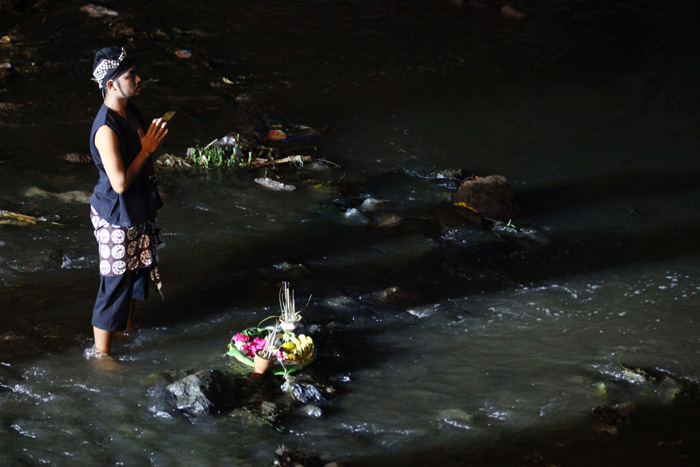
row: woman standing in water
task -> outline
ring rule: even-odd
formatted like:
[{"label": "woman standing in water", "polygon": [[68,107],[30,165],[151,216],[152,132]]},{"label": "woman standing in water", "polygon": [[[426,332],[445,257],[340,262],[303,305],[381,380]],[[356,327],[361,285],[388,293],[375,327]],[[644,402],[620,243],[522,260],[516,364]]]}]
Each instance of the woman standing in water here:
[{"label": "woman standing in water", "polygon": [[107,358],[111,352],[112,332],[125,330],[130,323],[135,300],[144,300],[148,297],[149,275],[160,293],[161,284],[157,266],[157,247],[164,242],[156,212],[163,204],[157,190],[151,158],[168,132],[167,125],[161,118],[153,120],[147,130],[141,112],[129,101],[140,93],[140,77],[136,74],[133,61],[121,47],[108,47],[97,51],[93,66],[93,75],[102,91],[104,101],[93,123],[90,140],[91,154],[99,173],[99,178],[91,198],[91,219],[99,249],[100,284],[93,312],[92,323],[94,334],[94,356]]}]

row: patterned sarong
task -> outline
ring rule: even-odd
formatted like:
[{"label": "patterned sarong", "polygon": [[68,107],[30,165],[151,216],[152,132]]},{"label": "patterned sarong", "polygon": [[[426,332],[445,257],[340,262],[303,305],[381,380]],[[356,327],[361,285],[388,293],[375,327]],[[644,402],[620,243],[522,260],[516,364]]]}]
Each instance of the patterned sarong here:
[{"label": "patterned sarong", "polygon": [[162,298],[160,275],[157,267],[158,260],[157,249],[164,244],[164,239],[159,222],[157,218],[133,227],[123,227],[110,224],[99,216],[95,209],[91,206],[91,219],[94,229],[94,235],[98,243],[99,257],[99,268],[101,276],[117,276],[143,268],[150,268],[150,276]]}]

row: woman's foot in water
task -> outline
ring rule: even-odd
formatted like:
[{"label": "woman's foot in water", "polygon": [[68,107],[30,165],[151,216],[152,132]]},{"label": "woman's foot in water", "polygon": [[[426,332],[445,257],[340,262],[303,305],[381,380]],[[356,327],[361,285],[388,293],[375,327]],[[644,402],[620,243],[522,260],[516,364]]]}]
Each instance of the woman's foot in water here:
[{"label": "woman's foot in water", "polygon": [[84,356],[87,360],[91,361],[94,367],[102,371],[108,371],[110,372],[122,370],[122,365],[114,357],[107,353],[92,346],[88,348],[84,351]]}]

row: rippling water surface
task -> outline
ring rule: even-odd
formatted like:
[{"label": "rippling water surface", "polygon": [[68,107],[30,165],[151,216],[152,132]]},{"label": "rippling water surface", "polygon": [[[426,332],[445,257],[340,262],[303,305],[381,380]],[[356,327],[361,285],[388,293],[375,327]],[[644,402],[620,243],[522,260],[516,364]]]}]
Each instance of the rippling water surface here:
[{"label": "rippling water surface", "polygon": [[[686,13],[689,2],[650,3],[559,1],[511,3],[530,15],[524,22],[502,16],[493,1],[487,9],[460,8],[450,1],[355,2],[164,2],[105,4],[136,29],[133,52],[146,83],[139,105],[148,117],[176,110],[164,152],[178,153],[228,133],[279,122],[325,129],[314,142],[316,155],[340,166],[308,175],[321,184],[301,183],[290,193],[266,191],[244,175],[221,172],[160,172],[160,184],[167,205],[160,215],[168,244],[161,254],[167,301],[148,300],[137,318],[138,334],[114,342],[122,371],[98,372],[82,353],[91,344],[90,315],[96,284],[96,257],[85,205],[66,191],[90,192],[95,181],[94,167],[69,165],[60,160],[68,152],[86,152],[90,124],[101,99],[88,75],[94,49],[123,39],[109,36],[113,25],[80,13],[80,3],[47,3],[1,22],[3,35],[18,23],[27,45],[43,57],[40,71],[13,76],[0,87],[0,208],[45,216],[48,221],[26,227],[0,224],[0,441],[3,463],[75,463],[269,465],[279,444],[358,464],[419,463],[424,453],[468,452],[526,432],[542,439],[561,429],[586,439],[594,433],[588,413],[596,405],[632,401],[653,405],[669,404],[674,386],[629,380],[619,363],[661,369],[691,382],[700,379],[698,229],[698,31]],[[245,427],[226,416],[185,419],[164,402],[159,372],[174,369],[226,368],[245,373],[224,355],[230,336],[275,312],[278,281],[290,280],[300,300],[310,300],[306,319],[347,333],[332,378],[339,390],[320,419],[294,418],[278,430]],[[449,168],[508,177],[522,208],[511,228],[482,229],[441,224],[438,214],[455,193],[457,183],[434,175]],[[177,59],[174,49],[192,49],[191,60]],[[49,33],[41,28],[42,17],[59,25]],[[537,463],[513,453],[512,463]],[[320,356],[331,364],[335,349]],[[401,221],[386,227],[386,215]]]}]

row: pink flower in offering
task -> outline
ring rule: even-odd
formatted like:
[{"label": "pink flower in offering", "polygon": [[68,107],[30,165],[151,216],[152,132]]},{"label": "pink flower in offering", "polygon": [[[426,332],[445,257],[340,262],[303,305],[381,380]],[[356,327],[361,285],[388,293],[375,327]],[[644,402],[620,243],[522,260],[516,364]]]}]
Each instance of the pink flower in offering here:
[{"label": "pink flower in offering", "polygon": [[241,342],[249,342],[250,340],[250,336],[240,333],[237,334],[233,336],[233,341],[236,342],[240,341]]},{"label": "pink flower in offering", "polygon": [[266,340],[259,337],[255,337],[252,342],[250,341],[243,344],[239,350],[247,356],[252,358],[258,350],[263,350],[266,344]]}]

